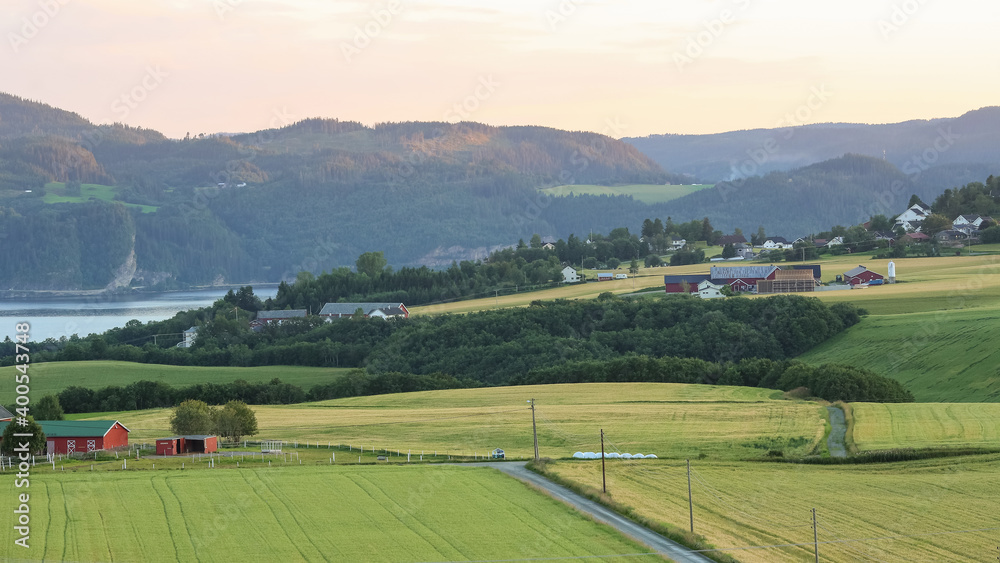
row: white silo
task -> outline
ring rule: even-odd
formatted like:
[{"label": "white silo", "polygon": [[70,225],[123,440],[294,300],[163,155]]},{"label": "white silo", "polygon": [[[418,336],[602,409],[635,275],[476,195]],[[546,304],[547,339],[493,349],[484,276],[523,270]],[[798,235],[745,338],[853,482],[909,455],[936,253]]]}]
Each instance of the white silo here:
[{"label": "white silo", "polygon": [[888,273],[889,283],[891,284],[895,283],[896,274],[895,267],[895,263],[891,261],[888,264]]}]

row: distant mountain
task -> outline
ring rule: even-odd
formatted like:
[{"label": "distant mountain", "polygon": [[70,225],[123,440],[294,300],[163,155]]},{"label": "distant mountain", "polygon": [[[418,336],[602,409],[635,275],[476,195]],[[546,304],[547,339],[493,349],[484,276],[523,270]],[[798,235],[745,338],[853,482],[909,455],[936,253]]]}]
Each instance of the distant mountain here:
[{"label": "distant mountain", "polygon": [[[718,183],[712,188],[699,191],[665,204],[674,221],[685,221],[706,216],[711,218],[714,226],[728,233],[738,227],[749,233],[762,224],[768,234],[784,236],[790,240],[808,234],[824,231],[835,225],[856,225],[879,213],[893,218],[906,209],[911,195],[915,193],[925,201],[933,201],[945,188],[915,181],[889,162],[866,156],[850,154],[787,172],[776,172],[735,181]],[[986,174],[978,177],[978,182],[986,178]]]},{"label": "distant mountain", "polygon": [[1000,107],[985,107],[954,118],[909,121],[900,123],[879,125],[832,123],[773,129],[757,129],[705,135],[653,135],[645,137],[623,139],[649,156],[663,167],[677,173],[688,173],[707,181],[720,181],[765,174],[772,171],[793,169],[852,153],[885,159],[910,176],[932,167],[955,165],[982,170],[996,170],[1000,163]]},{"label": "distant mountain", "polygon": [[0,245],[0,279],[0,287],[20,289],[70,289],[158,284],[167,287],[217,282],[276,281],[293,277],[301,270],[318,272],[352,264],[363,251],[383,250],[392,265],[448,265],[451,261],[485,256],[490,250],[536,233],[561,236],[628,225],[638,228],[649,207],[626,197],[550,197],[539,195],[538,187],[567,184],[677,183],[684,178],[668,173],[633,146],[603,135],[538,127],[493,127],[476,123],[389,123],[372,126],[327,119],[310,119],[279,128],[250,133],[170,140],[157,132],[120,125],[95,126],[78,115],[4,94],[0,98],[0,239],[28,240],[37,259],[25,260],[12,245]]}]

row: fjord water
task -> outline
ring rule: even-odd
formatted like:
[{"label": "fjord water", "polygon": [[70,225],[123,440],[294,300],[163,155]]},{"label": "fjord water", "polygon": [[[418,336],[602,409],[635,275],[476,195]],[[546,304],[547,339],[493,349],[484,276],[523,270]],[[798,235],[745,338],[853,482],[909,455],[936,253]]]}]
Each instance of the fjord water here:
[{"label": "fjord water", "polygon": [[[82,337],[92,333],[101,333],[109,329],[123,326],[130,320],[134,319],[143,323],[168,319],[180,311],[208,306],[226,294],[228,288],[208,289],[132,295],[110,295],[79,297],[64,297],[0,300],[0,340],[7,336],[14,337],[16,323],[29,322],[31,326],[30,339],[37,342],[50,338],[58,339],[76,334]],[[262,299],[276,296],[277,287],[255,288],[255,294]]]}]

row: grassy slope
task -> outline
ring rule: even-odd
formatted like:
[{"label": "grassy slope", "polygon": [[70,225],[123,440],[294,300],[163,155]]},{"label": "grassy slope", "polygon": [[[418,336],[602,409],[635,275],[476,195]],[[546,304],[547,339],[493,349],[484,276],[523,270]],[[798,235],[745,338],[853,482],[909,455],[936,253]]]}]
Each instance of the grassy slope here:
[{"label": "grassy slope", "polygon": [[[822,437],[824,409],[815,403],[771,399],[774,391],[751,388],[652,383],[604,384],[594,383],[440,391],[353,398],[285,406],[255,406],[260,429],[259,437],[382,448],[468,455],[481,454],[500,446],[512,457],[529,457],[533,452],[531,413],[525,401],[535,397],[538,435],[542,455],[555,458],[571,456],[575,451],[600,451],[600,429],[606,432],[608,450],[680,458],[704,453],[715,459],[737,459],[759,455],[776,440],[800,444],[787,450],[791,453],[806,453]],[[169,433],[167,408],[147,411],[95,414],[94,419],[118,418],[132,430],[131,440],[147,442]]]},{"label": "grassy slope", "polygon": [[[111,385],[123,386],[139,380],[162,381],[174,387],[178,387],[201,383],[224,383],[242,379],[251,382],[266,382],[278,377],[285,383],[292,383],[307,389],[317,384],[327,383],[348,369],[283,366],[272,366],[245,368],[231,367],[194,367],[161,365],[111,361],[83,361],[79,362],[57,362],[33,364],[30,368],[32,395],[38,399],[48,394],[55,394],[70,386],[80,386],[96,389]],[[7,386],[0,390],[0,401],[5,404],[13,401],[15,393],[13,387]],[[5,372],[13,373],[14,367],[4,368]]]},{"label": "grassy slope", "polygon": [[681,185],[660,185],[634,184],[632,185],[611,186],[591,185],[565,185],[539,190],[553,196],[567,196],[571,193],[578,195],[630,195],[636,200],[651,204],[667,202],[690,194],[702,189],[711,188],[715,184]]},{"label": "grassy slope", "polygon": [[[252,550],[254,560],[419,561],[517,559],[547,556],[565,557],[646,552],[642,547],[494,470],[453,467],[276,468],[76,473],[33,473],[31,485],[31,550],[20,550],[18,557],[40,560],[100,561],[123,560],[164,561],[222,561]],[[0,535],[12,556],[14,531],[9,525]],[[21,491],[8,479],[5,492],[10,499]],[[629,561],[663,561],[653,555],[623,559]]]},{"label": "grassy slope", "polygon": [[[50,204],[57,203],[82,203],[87,201],[92,198],[112,202],[116,192],[116,188],[109,186],[94,184],[81,184],[81,196],[69,196],[65,195],[65,184],[58,182],[52,182],[45,185],[46,194],[43,198],[44,203]],[[121,202],[125,206],[140,208],[144,214],[156,211],[159,207]]]},{"label": "grassy slope", "polygon": [[[971,256],[897,260],[897,274],[903,282],[895,285],[817,295],[826,302],[851,301],[868,309],[873,314],[858,325],[802,355],[800,359],[813,364],[836,362],[864,366],[899,380],[914,393],[918,401],[964,402],[969,401],[1000,401],[1000,355],[992,337],[1000,326],[1000,255]],[[880,261],[863,261],[868,264],[876,264]],[[875,271],[886,271],[876,266]]]},{"label": "grassy slope", "polygon": [[963,403],[909,404],[884,404],[856,403],[852,405],[855,421],[854,440],[860,450],[962,446],[995,447],[1000,439],[1000,404]]},{"label": "grassy slope", "polygon": [[[817,508],[820,541],[920,534],[991,527],[1000,497],[1000,483],[995,478],[999,455],[971,461],[937,460],[873,466],[825,466],[785,464],[692,462],[695,530],[720,548],[812,542],[811,508]],[[614,499],[635,508],[641,515],[676,525],[688,522],[687,486],[683,464],[674,461],[613,461],[607,464],[608,489]],[[858,561],[984,561],[995,555],[996,541],[991,531],[862,542],[824,544],[819,547],[823,561],[848,563]],[[799,562],[812,560],[812,545],[805,546],[731,551],[732,555],[746,563]],[[599,488],[601,481],[600,462],[569,461],[549,464],[559,475]]]}]

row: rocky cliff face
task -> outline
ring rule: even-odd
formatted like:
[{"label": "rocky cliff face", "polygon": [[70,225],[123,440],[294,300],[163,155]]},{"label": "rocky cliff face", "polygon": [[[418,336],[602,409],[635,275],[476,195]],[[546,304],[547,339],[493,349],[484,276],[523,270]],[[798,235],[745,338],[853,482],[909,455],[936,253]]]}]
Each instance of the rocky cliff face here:
[{"label": "rocky cliff face", "polygon": [[111,279],[104,289],[107,291],[112,291],[119,288],[127,288],[131,283],[135,275],[137,267],[137,263],[135,249],[135,237],[133,234],[132,239],[132,247],[124,262],[113,272]]}]

